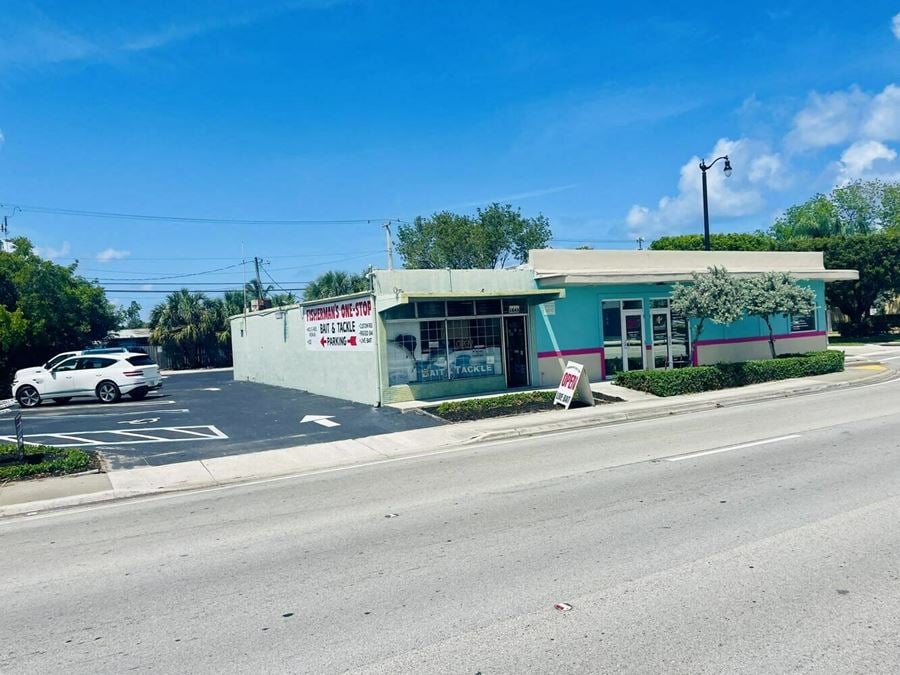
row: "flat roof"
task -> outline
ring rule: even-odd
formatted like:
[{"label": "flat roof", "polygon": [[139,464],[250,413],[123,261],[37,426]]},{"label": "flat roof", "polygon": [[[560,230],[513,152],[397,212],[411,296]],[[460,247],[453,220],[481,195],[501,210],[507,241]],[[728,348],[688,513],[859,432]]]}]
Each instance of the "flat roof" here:
[{"label": "flat roof", "polygon": [[711,267],[723,267],[737,276],[749,276],[771,271],[786,272],[799,279],[833,281],[859,279],[857,270],[830,270],[825,268],[822,252],[662,251],[579,250],[555,249],[541,249],[529,251],[529,264],[534,270],[535,277],[539,282],[572,285],[622,284],[627,283],[665,283],[691,280],[693,273],[703,274]]}]

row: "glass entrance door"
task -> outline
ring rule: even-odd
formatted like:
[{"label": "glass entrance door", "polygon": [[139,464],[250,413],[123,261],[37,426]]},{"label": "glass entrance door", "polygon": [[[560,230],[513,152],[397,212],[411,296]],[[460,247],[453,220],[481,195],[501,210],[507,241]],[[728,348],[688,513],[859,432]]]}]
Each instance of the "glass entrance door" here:
[{"label": "glass entrance door", "polygon": [[504,317],[505,333],[507,387],[520,387],[529,385],[528,374],[527,338],[524,316]]},{"label": "glass entrance door", "polygon": [[623,325],[624,347],[626,355],[625,364],[625,371],[644,369],[644,324],[643,309],[639,310],[623,310]]},{"label": "glass entrance door", "polygon": [[671,334],[671,321],[670,314],[668,309],[653,309],[651,313],[652,333],[652,367],[655,369],[664,369],[672,367]]}]

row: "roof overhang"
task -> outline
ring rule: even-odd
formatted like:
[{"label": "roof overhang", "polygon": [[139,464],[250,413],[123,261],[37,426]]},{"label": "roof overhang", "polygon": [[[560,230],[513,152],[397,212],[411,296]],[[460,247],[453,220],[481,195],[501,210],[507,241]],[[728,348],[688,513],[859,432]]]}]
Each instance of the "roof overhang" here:
[{"label": "roof overhang", "polygon": [[565,297],[565,289],[519,289],[521,290],[495,291],[443,291],[421,292],[402,292],[387,296],[377,296],[376,301],[376,308],[379,313],[396,306],[418,301],[463,300],[475,300],[495,298],[525,298],[531,306],[560,299]]},{"label": "roof overhang", "polygon": [[[605,271],[601,273],[594,271],[558,271],[543,271],[535,276],[540,284],[565,285],[565,286],[580,285],[663,284],[693,281],[693,271],[667,271],[651,272]],[[817,280],[829,282],[859,279],[859,273],[855,270],[819,270],[787,272],[799,280]],[[733,276],[741,278],[753,277],[764,272],[766,270],[734,272]]]}]

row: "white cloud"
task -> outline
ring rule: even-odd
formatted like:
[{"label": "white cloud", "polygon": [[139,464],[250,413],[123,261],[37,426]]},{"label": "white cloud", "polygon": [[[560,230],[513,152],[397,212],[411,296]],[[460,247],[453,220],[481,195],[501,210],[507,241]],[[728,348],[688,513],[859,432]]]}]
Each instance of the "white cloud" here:
[{"label": "white cloud", "polygon": [[795,116],[793,128],[787,138],[788,145],[796,150],[824,147],[845,142],[855,135],[862,122],[864,111],[871,101],[871,96],[855,86],[846,91],[839,91],[826,94],[811,92],[806,106]]},{"label": "white cloud", "polygon": [[[766,202],[762,191],[764,187],[777,188],[785,183],[783,161],[779,155],[770,153],[765,144],[746,138],[734,140],[724,138],[719,140],[705,160],[710,161],[727,153],[733,166],[733,175],[727,178],[721,170],[722,162],[707,172],[710,218],[736,218],[758,213],[765,208]],[[685,226],[702,224],[702,184],[699,166],[701,158],[694,155],[681,167],[677,195],[661,197],[655,208],[639,205],[632,206],[626,217],[630,235],[650,235],[681,229]]]},{"label": "white cloud", "polygon": [[805,107],[796,114],[792,128],[786,139],[788,147],[795,150],[805,150],[837,145],[858,140],[872,139],[882,141],[900,139],[900,87],[891,82],[880,93],[873,95],[854,86],[847,90],[821,94],[812,91]]},{"label": "white cloud", "polygon": [[71,249],[69,242],[65,242],[59,247],[35,247],[35,253],[39,256],[48,260],[52,260],[65,257],[70,253]]},{"label": "white cloud", "polygon": [[892,31],[895,37],[900,41],[900,12],[892,18]]},{"label": "white cloud", "polygon": [[155,286],[152,284],[144,284],[140,286],[140,290],[145,291],[149,291],[154,290]]},{"label": "white cloud", "polygon": [[900,139],[900,87],[894,84],[889,84],[882,92],[872,98],[862,128],[862,136],[879,140],[893,140]]},{"label": "white cloud", "polygon": [[841,185],[857,179],[875,177],[880,173],[875,171],[877,164],[883,168],[885,163],[891,163],[897,158],[897,152],[880,142],[873,140],[867,140],[857,142],[848,147],[842,154],[838,163],[838,178],[837,183]]},{"label": "white cloud", "polygon": [[756,157],[751,160],[747,174],[748,180],[752,183],[761,183],[773,189],[779,189],[785,187],[788,180],[785,174],[785,165],[779,153],[772,154],[763,154]]},{"label": "white cloud", "polygon": [[5,142],[5,136],[1,128],[0,131],[0,146],[2,146]]},{"label": "white cloud", "polygon": [[96,254],[97,261],[102,262],[108,262],[112,260],[117,260],[126,258],[132,255],[130,251],[114,249],[115,248],[108,248]]}]

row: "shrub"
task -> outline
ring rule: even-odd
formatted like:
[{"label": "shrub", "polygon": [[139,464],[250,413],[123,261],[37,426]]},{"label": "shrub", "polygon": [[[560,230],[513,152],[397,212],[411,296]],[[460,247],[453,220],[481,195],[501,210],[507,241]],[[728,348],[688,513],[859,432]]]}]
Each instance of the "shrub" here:
[{"label": "shrub", "polygon": [[[26,446],[25,461],[20,463],[0,463],[0,481],[14,480],[42,475],[59,475],[87,470],[95,463],[92,455],[80,449],[63,449],[44,446]],[[14,456],[16,452],[15,446],[0,445],[0,457]]]},{"label": "shrub", "polygon": [[844,367],[844,352],[835,350],[823,351],[768,360],[754,360],[741,363],[726,363],[669,370],[642,370],[619,373],[614,380],[617,385],[662,396],[668,396],[709,391],[798,377],[804,377],[842,371]]},{"label": "shrub", "polygon": [[469,417],[473,415],[482,416],[490,416],[512,414],[524,409],[530,409],[540,405],[546,405],[548,410],[553,401],[556,392],[543,391],[508,394],[492,397],[461,400],[442,403],[434,408],[434,413],[441,417],[449,419]]}]

